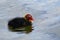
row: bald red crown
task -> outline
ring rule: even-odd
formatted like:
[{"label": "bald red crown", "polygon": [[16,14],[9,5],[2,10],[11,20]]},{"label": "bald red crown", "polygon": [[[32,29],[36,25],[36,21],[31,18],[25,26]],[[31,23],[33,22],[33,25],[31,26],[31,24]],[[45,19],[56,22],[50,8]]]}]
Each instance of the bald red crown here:
[{"label": "bald red crown", "polygon": [[26,14],[25,17],[28,21],[29,20],[33,21],[33,18],[31,14]]}]

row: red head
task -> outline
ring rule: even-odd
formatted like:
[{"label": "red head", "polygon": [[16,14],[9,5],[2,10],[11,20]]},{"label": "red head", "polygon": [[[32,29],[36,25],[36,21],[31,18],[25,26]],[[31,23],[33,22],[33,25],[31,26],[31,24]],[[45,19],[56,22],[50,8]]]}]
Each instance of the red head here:
[{"label": "red head", "polygon": [[26,19],[32,22],[33,20],[33,18],[31,14],[26,14],[25,17]]}]

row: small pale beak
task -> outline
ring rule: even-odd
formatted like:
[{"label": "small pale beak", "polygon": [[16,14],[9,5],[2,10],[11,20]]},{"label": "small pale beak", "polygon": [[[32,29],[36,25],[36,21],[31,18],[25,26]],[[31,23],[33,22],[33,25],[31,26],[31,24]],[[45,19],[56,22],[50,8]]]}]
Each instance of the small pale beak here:
[{"label": "small pale beak", "polygon": [[30,21],[31,22],[33,23],[34,20],[31,16]]},{"label": "small pale beak", "polygon": [[31,21],[32,23],[34,22],[32,21]]},{"label": "small pale beak", "polygon": [[33,23],[33,20],[29,20],[29,21]]}]

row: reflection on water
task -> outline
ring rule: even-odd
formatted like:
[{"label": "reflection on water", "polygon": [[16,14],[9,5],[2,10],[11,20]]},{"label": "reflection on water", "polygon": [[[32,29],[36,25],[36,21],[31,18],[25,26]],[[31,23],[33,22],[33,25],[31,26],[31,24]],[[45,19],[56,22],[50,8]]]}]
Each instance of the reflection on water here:
[{"label": "reflection on water", "polygon": [[26,26],[28,27],[21,28],[17,28],[13,29],[13,27],[8,27],[9,31],[14,32],[18,32],[25,33],[29,33],[33,31],[33,27],[31,26]]}]

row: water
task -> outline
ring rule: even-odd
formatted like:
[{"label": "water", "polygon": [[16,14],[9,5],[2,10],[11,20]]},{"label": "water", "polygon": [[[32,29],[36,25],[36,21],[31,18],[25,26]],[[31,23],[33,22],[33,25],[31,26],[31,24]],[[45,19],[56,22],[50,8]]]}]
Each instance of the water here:
[{"label": "water", "polygon": [[[42,10],[39,10],[40,8],[37,8],[37,6],[35,5],[35,2],[38,4],[39,3],[33,0],[33,1],[31,0],[32,1],[24,0],[23,2],[22,0],[2,0],[2,2],[0,3],[0,40],[60,40],[60,31],[59,30],[60,30],[60,19],[59,18],[60,18],[60,13],[50,13],[50,12],[48,12],[48,10],[46,10],[45,9],[44,10],[42,9]],[[34,29],[31,33],[28,34],[25,34],[25,33],[19,33],[19,32],[10,32],[10,31],[8,31],[8,26],[7,25],[9,20],[16,17],[21,17],[24,16],[26,13],[31,13],[34,18],[34,22],[33,22],[33,29]],[[28,3],[28,5],[23,5]],[[36,6],[34,7],[34,6]],[[43,7],[43,8],[45,8]],[[41,4],[40,4],[41,5]]]}]

